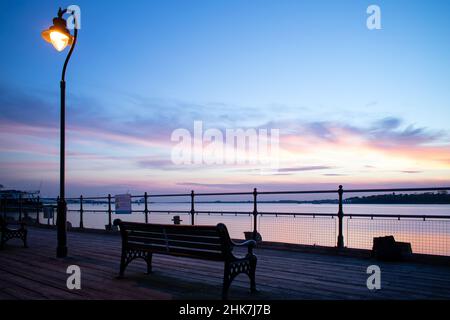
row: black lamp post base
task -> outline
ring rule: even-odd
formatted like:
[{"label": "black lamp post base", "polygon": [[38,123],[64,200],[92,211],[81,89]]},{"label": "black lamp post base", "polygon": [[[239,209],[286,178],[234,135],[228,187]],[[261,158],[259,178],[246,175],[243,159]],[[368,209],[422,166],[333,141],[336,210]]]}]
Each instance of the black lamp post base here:
[{"label": "black lamp post base", "polygon": [[65,200],[60,198],[58,201],[57,222],[56,221],[57,227],[57,258],[63,258],[67,256],[67,234],[66,229],[67,219],[66,215],[67,213],[67,209]]},{"label": "black lamp post base", "polygon": [[337,246],[339,249],[344,248],[344,240],[342,235],[339,235],[338,237],[338,241]]},{"label": "black lamp post base", "polygon": [[68,249],[66,246],[64,247],[57,247],[57,257],[59,258],[63,258],[67,257]]}]

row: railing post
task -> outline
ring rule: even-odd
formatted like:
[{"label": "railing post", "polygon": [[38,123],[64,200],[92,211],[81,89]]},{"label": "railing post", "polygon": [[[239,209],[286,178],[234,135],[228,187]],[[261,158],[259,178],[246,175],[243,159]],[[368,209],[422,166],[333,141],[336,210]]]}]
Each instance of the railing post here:
[{"label": "railing post", "polygon": [[253,193],[253,239],[256,240],[257,238],[257,214],[258,216],[257,207],[257,188],[254,188]]},{"label": "railing post", "polygon": [[19,219],[17,220],[21,221],[22,219],[22,195],[23,194],[19,193]]},{"label": "railing post", "polygon": [[82,229],[84,228],[84,224],[83,215],[84,211],[83,208],[83,197],[84,196],[80,195],[80,219],[79,228]]},{"label": "railing post", "polygon": [[338,193],[339,197],[339,201],[338,218],[338,231],[337,246],[339,249],[344,248],[343,226],[343,219],[344,215],[343,208],[343,195],[344,191],[342,185],[339,185]]},{"label": "railing post", "polygon": [[38,196],[37,195],[36,211],[36,224],[39,225],[40,223],[40,197]]},{"label": "railing post", "polygon": [[7,210],[5,209],[7,209],[6,198],[5,196],[2,196],[1,203],[1,208],[3,212],[3,217],[6,221],[6,214]]},{"label": "railing post", "polygon": [[112,215],[111,198],[111,194],[108,194],[108,221],[107,230],[112,230]]},{"label": "railing post", "polygon": [[194,201],[194,190],[191,190],[191,212],[190,210],[191,218],[191,225],[194,225],[195,221],[194,218],[195,214]]},{"label": "railing post", "polygon": [[[57,209],[56,216],[60,207],[60,198],[58,195],[57,200]],[[55,213],[53,210],[52,221],[52,225],[55,225]],[[47,221],[50,222],[50,219]]]},{"label": "railing post", "polygon": [[144,196],[145,204],[144,202],[145,208],[144,206],[145,220],[146,225],[148,222],[148,196],[147,192],[145,192]]}]

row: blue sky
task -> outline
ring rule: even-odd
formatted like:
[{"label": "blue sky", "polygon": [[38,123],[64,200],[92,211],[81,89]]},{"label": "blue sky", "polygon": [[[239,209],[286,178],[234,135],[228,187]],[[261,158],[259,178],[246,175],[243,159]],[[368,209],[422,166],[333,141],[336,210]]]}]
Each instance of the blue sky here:
[{"label": "blue sky", "polygon": [[[4,186],[30,189],[39,186],[49,194],[55,195],[58,178],[58,120],[59,78],[65,53],[59,53],[41,39],[40,32],[49,26],[59,7],[77,3],[81,8],[82,24],[78,44],[68,69],[68,135],[68,191],[78,195],[84,189],[92,193],[148,189],[181,190],[201,184],[206,188],[291,187],[297,184],[308,187],[339,183],[373,185],[446,184],[450,166],[450,154],[448,128],[450,94],[449,3],[442,1],[270,1],[266,0],[198,1],[79,1],[75,2],[2,0],[0,4],[0,94],[0,180]],[[206,127],[228,128],[239,127],[260,127],[281,128],[282,166],[296,169],[287,174],[272,177],[237,174],[235,168],[205,167],[185,170],[170,166],[171,132],[177,128],[192,128],[194,120],[202,120]],[[382,30],[368,30],[366,9],[372,3],[381,7]],[[355,148],[362,153],[354,160]]]}]

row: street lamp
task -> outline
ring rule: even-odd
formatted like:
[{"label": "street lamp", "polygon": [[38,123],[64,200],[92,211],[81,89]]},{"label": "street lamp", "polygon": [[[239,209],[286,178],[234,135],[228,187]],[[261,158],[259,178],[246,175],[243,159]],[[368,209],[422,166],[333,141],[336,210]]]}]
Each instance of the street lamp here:
[{"label": "street lamp", "polygon": [[53,19],[53,25],[41,33],[43,39],[50,43],[59,51],[63,51],[67,46],[71,46],[63,66],[62,77],[60,83],[60,161],[60,189],[57,210],[57,257],[67,257],[67,241],[66,228],[67,210],[65,198],[65,78],[66,68],[76,44],[77,38],[77,28],[74,28],[74,33],[73,37],[67,27],[66,19],[63,19],[63,15],[67,13],[73,15],[73,18],[76,19],[76,15],[66,9],[63,10],[59,7],[58,16]]}]

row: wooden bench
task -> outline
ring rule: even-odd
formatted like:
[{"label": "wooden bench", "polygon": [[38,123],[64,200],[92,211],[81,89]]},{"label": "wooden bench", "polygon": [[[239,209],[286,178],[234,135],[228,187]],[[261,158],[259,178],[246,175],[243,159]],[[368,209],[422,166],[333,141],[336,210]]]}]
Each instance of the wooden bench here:
[{"label": "wooden bench", "polygon": [[[222,298],[226,300],[229,287],[234,278],[241,273],[247,274],[250,279],[250,286],[251,292],[256,292],[255,272],[256,270],[257,258],[253,253],[253,249],[256,244],[255,240],[248,240],[239,244],[232,241],[225,225],[221,224],[213,226],[168,225],[160,224],[150,224],[130,222],[124,222],[119,219],[115,219],[114,225],[119,226],[122,238],[122,251],[119,277],[123,277],[125,269],[130,262],[135,259],[140,258],[144,259],[147,264],[147,273],[151,273],[152,269],[152,253],[192,258],[219,261],[224,261],[224,271],[222,293]],[[233,247],[244,246],[248,249],[247,254],[243,257],[236,257],[233,253]]]},{"label": "wooden bench", "polygon": [[24,222],[20,222],[20,227],[16,228],[10,228],[4,218],[0,216],[0,230],[1,236],[0,245],[0,249],[3,249],[5,243],[9,240],[14,238],[18,238],[22,240],[25,248],[27,248],[27,231],[25,227],[25,223]]}]

